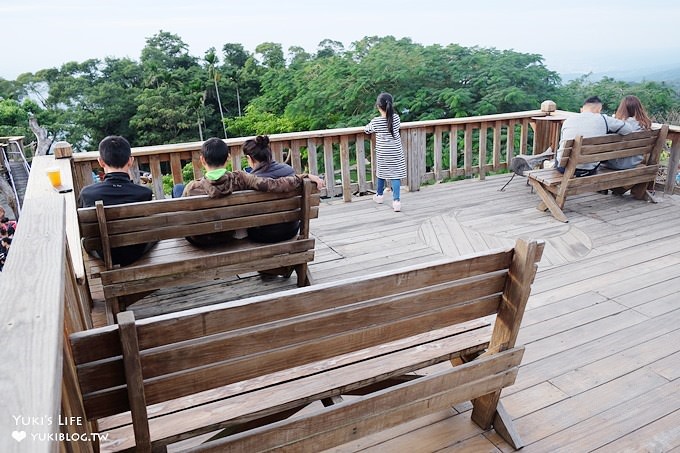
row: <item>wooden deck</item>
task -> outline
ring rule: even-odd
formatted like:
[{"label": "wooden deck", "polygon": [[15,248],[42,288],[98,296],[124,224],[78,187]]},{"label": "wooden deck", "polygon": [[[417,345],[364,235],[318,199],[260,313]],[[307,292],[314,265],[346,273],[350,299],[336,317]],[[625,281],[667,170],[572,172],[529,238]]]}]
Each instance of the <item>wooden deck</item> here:
[{"label": "wooden deck", "polygon": [[[657,205],[622,196],[586,194],[569,198],[564,209],[571,222],[563,224],[534,208],[539,200],[522,179],[516,178],[503,193],[497,190],[510,178],[506,175],[424,187],[418,192],[402,194],[402,213],[393,213],[388,193],[382,206],[365,196],[350,203],[323,199],[318,220],[313,220],[311,230],[317,241],[316,258],[310,269],[317,283],[453,256],[512,244],[517,237],[544,239],[547,244],[517,342],[527,348],[516,384],[503,392],[503,401],[530,452],[632,451],[680,452],[680,196],[662,197]],[[512,451],[494,432],[484,433],[469,419],[469,404],[351,443],[333,451],[487,452]],[[265,280],[256,275],[243,275],[224,283],[159,292],[132,307],[138,317],[294,287],[295,279],[270,278]]]}]

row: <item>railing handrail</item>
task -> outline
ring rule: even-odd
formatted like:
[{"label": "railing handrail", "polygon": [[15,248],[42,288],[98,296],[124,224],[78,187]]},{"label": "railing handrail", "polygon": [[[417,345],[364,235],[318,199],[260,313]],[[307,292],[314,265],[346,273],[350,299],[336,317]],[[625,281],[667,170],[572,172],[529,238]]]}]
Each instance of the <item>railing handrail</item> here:
[{"label": "railing handrail", "polygon": [[2,157],[4,166],[9,176],[10,182],[16,203],[16,207],[19,212],[15,213],[19,218],[21,212],[21,201],[16,188],[16,184],[13,176],[11,171],[11,167],[7,156],[5,151],[3,148]]},{"label": "railing handrail", "polygon": [[30,166],[28,162],[25,157],[25,155],[21,146],[18,141],[14,140],[10,140],[9,143],[10,146],[13,145],[16,147],[17,151],[11,151],[8,147],[8,152],[12,154],[18,154],[22,162],[23,166],[27,173],[27,175],[30,171]]},{"label": "railing handrail", "polygon": [[3,321],[0,331],[0,362],[5,368],[0,384],[0,452],[55,452],[57,443],[49,441],[45,436],[59,433],[58,417],[60,413],[61,395],[62,355],[66,266],[65,216],[64,199],[46,196],[29,200],[24,206],[22,218],[13,240],[11,249],[0,277],[3,289],[0,293],[0,317]]},{"label": "railing handrail", "polygon": [[[447,125],[460,125],[472,123],[490,122],[528,118],[548,115],[540,110],[527,111],[458,118],[452,118],[401,123],[401,128],[405,130],[413,128],[442,126]],[[271,142],[275,142],[330,137],[363,133],[364,126],[306,131],[272,134],[268,136]],[[180,152],[200,150],[203,141],[197,141],[184,143],[136,147],[132,148],[133,156],[143,156],[171,152]],[[87,151],[72,154],[74,161],[78,162],[97,159],[99,155],[98,151]],[[239,146],[244,144],[246,140],[254,138],[253,136],[223,139],[230,146]]]}]

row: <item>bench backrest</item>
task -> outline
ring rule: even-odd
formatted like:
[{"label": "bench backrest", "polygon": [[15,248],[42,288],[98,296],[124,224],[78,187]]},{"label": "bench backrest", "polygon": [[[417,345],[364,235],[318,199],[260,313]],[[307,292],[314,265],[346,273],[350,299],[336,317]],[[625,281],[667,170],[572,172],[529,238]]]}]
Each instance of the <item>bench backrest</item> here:
[{"label": "bench backrest", "polygon": [[627,135],[610,134],[603,136],[585,138],[578,136],[572,140],[568,140],[565,144],[560,165],[567,169],[569,164],[576,166],[583,164],[639,155],[644,155],[643,163],[647,165],[658,165],[660,153],[665,143],[668,132],[668,125],[662,125],[659,129],[635,132]]},{"label": "bench backrest", "polygon": [[212,199],[205,196],[158,200],[109,206],[103,206],[100,201],[96,207],[78,209],[78,219],[83,247],[86,251],[102,250],[107,268],[111,270],[110,248],[203,234],[214,233],[299,220],[301,221],[300,236],[305,239],[309,237],[309,219],[318,217],[319,196],[312,183],[305,179],[302,187],[295,191],[284,193],[276,193],[249,191],[236,192],[224,198]]},{"label": "bench backrest", "polygon": [[[415,266],[396,272],[388,272],[292,290],[135,321],[131,311],[119,314],[119,324],[76,333],[69,336],[86,413],[89,419],[114,415],[131,409],[131,402],[142,407],[283,370],[495,314],[497,317],[487,354],[513,348],[544,244],[520,240],[514,248],[478,254],[465,258]],[[129,375],[136,367],[127,363],[137,364],[137,377]]]}]

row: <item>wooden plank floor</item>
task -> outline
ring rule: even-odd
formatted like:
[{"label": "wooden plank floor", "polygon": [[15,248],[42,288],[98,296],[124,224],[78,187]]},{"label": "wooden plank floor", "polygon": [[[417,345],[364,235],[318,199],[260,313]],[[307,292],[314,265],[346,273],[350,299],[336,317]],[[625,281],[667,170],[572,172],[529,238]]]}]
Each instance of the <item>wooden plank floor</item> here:
[{"label": "wooden plank floor", "polygon": [[[481,181],[473,180],[422,187],[421,191],[402,194],[402,213],[393,213],[388,193],[382,206],[365,196],[347,204],[337,200],[323,200],[318,219],[312,221],[311,231],[317,240],[316,259],[310,267],[315,282],[325,282],[387,269],[509,245],[518,237],[545,239],[546,245],[518,341],[527,348],[516,384],[503,392],[503,401],[526,445],[524,452],[618,452],[623,451],[680,452],[680,196],[664,197],[655,205],[625,197],[587,193],[567,200],[564,212],[571,221],[566,225],[535,209],[539,199],[521,179],[514,180],[503,193],[497,190],[510,178],[504,174]],[[337,448],[332,451],[407,452],[505,452],[513,450],[492,431],[484,432],[469,420],[469,403]],[[172,301],[169,293],[157,295],[132,307],[139,317],[219,300],[228,300],[294,286],[294,278],[262,280],[257,275],[246,275],[207,289],[190,288],[181,293],[183,302]]]}]

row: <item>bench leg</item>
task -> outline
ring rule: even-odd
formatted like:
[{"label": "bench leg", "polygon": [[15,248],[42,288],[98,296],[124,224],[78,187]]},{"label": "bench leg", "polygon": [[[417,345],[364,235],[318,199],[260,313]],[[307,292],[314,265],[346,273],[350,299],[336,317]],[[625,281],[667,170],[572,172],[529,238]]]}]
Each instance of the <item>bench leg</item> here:
[{"label": "bench leg", "polygon": [[652,194],[648,188],[648,183],[642,183],[636,185],[631,189],[631,193],[634,198],[640,200],[645,200],[654,203],[658,202]]},{"label": "bench leg", "polygon": [[120,306],[119,302],[118,297],[113,297],[105,299],[106,316],[107,324],[110,325],[116,324],[116,320],[117,316],[120,311]]},{"label": "bench leg", "polygon": [[493,427],[499,435],[515,449],[519,449],[523,447],[522,441],[517,431],[511,418],[500,401],[500,390],[473,400],[473,407],[471,419],[483,429],[487,430]]},{"label": "bench leg", "polygon": [[495,431],[507,442],[515,449],[520,449],[524,446],[520,436],[515,427],[512,419],[505,409],[502,403],[499,401],[493,423]]},{"label": "bench leg", "polygon": [[297,286],[300,287],[308,286],[312,285],[312,278],[307,263],[303,263],[305,264],[300,264],[295,266],[295,270],[297,277]]},{"label": "bench leg", "polygon": [[641,183],[643,184],[638,184],[632,187],[631,190],[631,195],[636,199],[641,200],[645,198],[645,195],[647,191],[647,183]]},{"label": "bench leg", "polygon": [[544,189],[542,185],[538,181],[530,180],[531,185],[535,188],[537,193],[542,200],[537,209],[544,211],[547,206],[554,218],[559,221],[566,223],[569,221],[558,204],[555,198],[551,193]]}]

